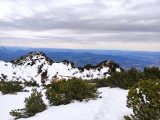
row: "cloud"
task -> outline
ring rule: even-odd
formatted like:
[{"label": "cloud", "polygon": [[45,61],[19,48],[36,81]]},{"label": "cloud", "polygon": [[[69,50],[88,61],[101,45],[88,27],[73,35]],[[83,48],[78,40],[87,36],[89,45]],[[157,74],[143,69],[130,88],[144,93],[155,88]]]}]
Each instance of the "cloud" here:
[{"label": "cloud", "polygon": [[[154,42],[160,46],[160,13],[159,15],[160,8],[160,4],[159,0],[120,0],[122,1],[115,0],[111,0],[107,1],[103,0],[80,0],[51,0],[47,1],[37,0],[32,1],[32,0],[23,1],[15,0],[8,0],[4,1],[0,1],[0,42],[6,45],[12,45],[16,43],[19,45],[23,46],[26,40],[28,44],[33,43],[38,46],[49,47],[55,47],[50,45],[53,43],[60,47],[68,47],[74,48],[75,45],[80,48],[84,48],[83,45],[89,46],[94,49],[96,45],[100,45],[95,48],[101,48],[106,49],[105,45],[115,43],[115,46],[112,46],[114,50],[118,48],[123,49],[121,44],[131,44],[138,49],[142,49],[141,45],[137,48],[137,45],[141,43],[145,43],[145,45],[149,45]],[[154,51],[160,51],[160,48],[155,47]],[[150,49],[144,46],[144,50],[150,50]],[[130,48],[124,47],[125,50]],[[93,43],[93,45],[89,44]]]}]

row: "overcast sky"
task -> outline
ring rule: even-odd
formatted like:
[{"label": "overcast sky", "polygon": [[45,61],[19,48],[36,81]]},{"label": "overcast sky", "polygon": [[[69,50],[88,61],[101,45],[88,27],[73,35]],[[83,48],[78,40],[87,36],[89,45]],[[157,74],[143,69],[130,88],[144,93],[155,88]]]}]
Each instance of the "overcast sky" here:
[{"label": "overcast sky", "polygon": [[160,0],[0,0],[0,45],[17,46],[42,47],[59,48],[94,49],[131,50],[156,51],[160,51]]}]

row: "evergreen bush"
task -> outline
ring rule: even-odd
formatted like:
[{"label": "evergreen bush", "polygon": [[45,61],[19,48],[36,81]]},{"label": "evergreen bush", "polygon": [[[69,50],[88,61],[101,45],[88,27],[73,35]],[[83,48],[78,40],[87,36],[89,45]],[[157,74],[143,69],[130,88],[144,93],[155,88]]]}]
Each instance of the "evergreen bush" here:
[{"label": "evergreen bush", "polygon": [[16,81],[0,81],[0,90],[2,93],[3,94],[13,94],[17,92],[22,92],[24,88],[22,84],[22,82]]},{"label": "evergreen bush", "polygon": [[111,74],[112,75],[107,78],[99,79],[92,80],[92,82],[97,84],[98,87],[119,87],[123,89],[128,89],[130,88],[135,84],[142,79],[145,80],[151,79],[154,80],[160,79],[160,71],[158,67],[151,67],[149,68],[144,68],[144,70],[142,71],[137,70],[134,68],[132,68],[126,71],[115,72]]},{"label": "evergreen bush", "polygon": [[39,84],[34,80],[30,80],[32,81],[24,81],[24,85],[30,87],[31,86],[35,87],[39,87]]},{"label": "evergreen bush", "polygon": [[27,114],[28,112],[29,116],[32,116],[39,112],[41,112],[45,110],[46,108],[46,106],[42,99],[43,94],[42,96],[41,92],[38,92],[37,89],[32,89],[32,93],[30,97],[29,95],[29,98],[25,98],[24,103],[25,101],[25,109]]},{"label": "evergreen bush", "polygon": [[144,70],[144,75],[146,79],[155,79],[153,80],[157,79],[160,79],[160,69],[158,67],[152,66],[154,67],[145,67]]},{"label": "evergreen bush", "polygon": [[16,119],[21,118],[27,118],[35,115],[36,113],[44,111],[46,109],[46,105],[42,99],[42,95],[41,92],[38,92],[37,89],[32,89],[31,97],[30,95],[27,99],[26,97],[24,101],[25,103],[25,108],[16,110],[12,110],[10,113],[11,115],[16,117]]},{"label": "evergreen bush", "polygon": [[75,100],[80,101],[86,100],[87,101],[91,99],[95,99],[98,98],[99,94],[98,90],[97,92],[97,87],[93,84],[91,84],[87,82],[80,79],[72,78],[74,79],[67,80],[69,81],[64,80],[62,81],[51,83],[49,87],[48,85],[45,95],[46,93],[46,97],[49,101],[50,105],[55,105],[68,104]]},{"label": "evergreen bush", "polygon": [[129,90],[127,98],[127,107],[133,109],[133,114],[132,114],[129,116],[124,116],[125,120],[159,120],[160,110],[160,82],[159,80],[155,81],[151,80],[142,80],[137,83],[131,88]]}]

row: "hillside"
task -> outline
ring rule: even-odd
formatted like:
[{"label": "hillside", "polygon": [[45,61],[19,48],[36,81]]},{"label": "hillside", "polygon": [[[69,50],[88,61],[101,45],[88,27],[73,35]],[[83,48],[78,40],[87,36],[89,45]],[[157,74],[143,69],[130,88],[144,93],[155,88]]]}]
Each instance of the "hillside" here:
[{"label": "hillside", "polygon": [[64,60],[61,62],[54,62],[43,53],[41,52],[29,52],[28,54],[21,57],[10,62],[8,62],[0,61],[1,70],[0,71],[0,79],[3,80],[17,80],[21,81],[28,80],[26,81],[35,80],[41,84],[42,82],[49,83],[52,81],[57,81],[63,79],[68,79],[73,77],[90,80],[91,79],[102,78],[106,78],[112,74],[112,72],[123,70],[118,64],[113,61],[111,61],[107,60],[100,63],[95,66],[93,66],[89,64],[83,67],[76,67],[75,64],[70,62],[66,60]]}]

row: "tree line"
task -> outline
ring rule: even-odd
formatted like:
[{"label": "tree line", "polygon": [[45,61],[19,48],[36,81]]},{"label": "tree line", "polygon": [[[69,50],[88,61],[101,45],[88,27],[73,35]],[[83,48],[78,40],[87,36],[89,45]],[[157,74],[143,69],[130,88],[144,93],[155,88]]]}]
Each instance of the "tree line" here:
[{"label": "tree line", "polygon": [[155,66],[151,67],[145,67],[143,70],[143,71],[138,70],[134,68],[128,69],[130,70],[117,72],[112,73],[110,77],[101,79],[95,79],[89,82],[91,82],[96,83],[98,87],[118,87],[123,89],[127,89],[131,88],[134,84],[141,80],[146,80],[150,79],[155,80],[160,79],[160,69],[158,67],[154,67]]}]

